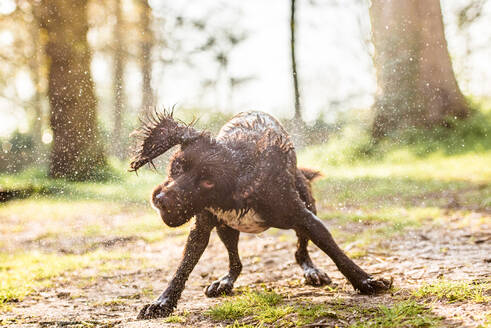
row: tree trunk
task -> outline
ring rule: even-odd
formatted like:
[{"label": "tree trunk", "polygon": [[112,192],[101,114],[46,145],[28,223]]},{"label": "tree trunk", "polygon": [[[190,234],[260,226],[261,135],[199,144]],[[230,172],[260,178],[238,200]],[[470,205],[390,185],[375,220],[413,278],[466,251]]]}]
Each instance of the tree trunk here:
[{"label": "tree trunk", "polygon": [[45,48],[49,64],[48,73],[48,94],[50,105],[50,123],[53,133],[53,141],[49,173],[51,177],[75,180],[86,180],[96,177],[106,162],[102,144],[98,134],[96,111],[96,101],[90,69],[91,55],[87,39],[88,26],[87,17],[87,0],[46,0],[41,3],[41,25],[46,31],[48,40]]},{"label": "tree trunk", "polygon": [[431,127],[448,123],[448,118],[465,118],[469,112],[468,106],[460,90],[454,75],[444,33],[444,28],[439,0],[421,0],[407,1],[373,0],[370,10],[373,43],[375,48],[374,63],[376,70],[378,88],[374,107],[376,112],[372,131],[373,137],[380,138],[394,131],[411,127]]},{"label": "tree trunk", "polygon": [[296,0],[290,0],[290,6],[291,4],[290,13],[290,41],[291,63],[292,75],[294,90],[295,109],[294,118],[295,122],[300,125],[299,128],[303,126],[303,122],[301,114],[300,93],[298,79],[297,74],[296,51],[296,21],[295,17],[296,11]]},{"label": "tree trunk", "polygon": [[114,53],[113,57],[114,63],[113,90],[114,104],[114,122],[112,138],[114,145],[113,149],[113,154],[120,158],[124,157],[125,152],[123,149],[121,135],[124,110],[124,93],[123,80],[124,68],[123,39],[122,34],[123,24],[122,19],[121,0],[115,0],[115,7],[116,21],[113,32],[115,45],[113,49]]},{"label": "tree trunk", "polygon": [[151,9],[148,3],[148,0],[141,0],[141,11],[140,22],[142,30],[141,53],[142,90],[142,111],[147,111],[154,103],[153,91],[151,85],[152,65],[151,58],[151,54],[154,41],[153,34],[151,28]]}]

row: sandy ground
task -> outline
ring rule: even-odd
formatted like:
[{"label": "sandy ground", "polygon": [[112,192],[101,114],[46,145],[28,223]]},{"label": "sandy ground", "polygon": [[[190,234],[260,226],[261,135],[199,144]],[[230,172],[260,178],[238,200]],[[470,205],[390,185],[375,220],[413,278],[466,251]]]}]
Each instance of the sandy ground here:
[{"label": "sandy ground", "polygon": [[[337,289],[332,290],[326,287],[319,288],[306,286],[302,283],[302,271],[294,261],[295,235],[290,231],[270,230],[259,235],[242,234],[239,246],[244,269],[234,287],[272,288],[289,300],[308,300],[315,303],[331,304],[340,300],[346,304],[391,304],[395,299],[399,299],[425,282],[430,282],[442,277],[451,280],[479,281],[491,278],[491,222],[489,214],[476,212],[464,219],[456,215],[450,215],[445,225],[428,224],[417,230],[409,230],[369,247],[367,255],[355,260],[367,271],[378,276],[393,277],[395,289],[392,293],[369,297],[356,294],[327,256],[314,246],[310,245],[312,259],[317,265],[328,273]],[[165,323],[161,320],[136,321],[136,316],[140,307],[155,298],[166,286],[179,262],[186,236],[177,234],[159,242],[147,243],[140,239],[131,237],[115,240],[101,240],[95,247],[127,250],[136,257],[127,261],[128,266],[101,274],[91,268],[66,273],[54,279],[54,286],[36,291],[20,302],[11,304],[11,309],[0,316],[0,323],[14,327],[83,327],[87,326],[126,327],[160,327],[167,326],[208,327],[222,327],[232,322],[215,322],[203,313],[213,305],[222,302],[224,298],[209,299],[203,293],[203,288],[227,271],[228,260],[224,247],[214,231],[208,248],[190,277],[175,314],[185,314],[186,320],[185,324]],[[434,313],[443,317],[442,326],[447,327],[477,327],[484,324],[489,305],[469,302],[448,302],[440,300],[429,301],[429,305]],[[11,236],[1,237],[10,240],[10,247],[36,248],[64,253],[72,247],[81,248],[76,242],[35,243],[32,235],[26,234],[15,238]],[[354,223],[346,225],[342,229],[355,233],[371,226]],[[346,326],[351,323],[325,319],[318,326]],[[336,226],[336,221],[325,222],[329,226]]]}]

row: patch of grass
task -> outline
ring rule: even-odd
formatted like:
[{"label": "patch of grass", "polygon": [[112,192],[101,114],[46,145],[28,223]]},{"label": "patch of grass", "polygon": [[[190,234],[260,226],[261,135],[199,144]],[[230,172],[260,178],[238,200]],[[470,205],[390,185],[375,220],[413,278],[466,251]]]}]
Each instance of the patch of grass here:
[{"label": "patch of grass", "polygon": [[[452,157],[434,156],[428,158],[411,160],[401,163],[393,162],[367,163],[337,167],[323,164],[323,158],[321,154],[314,158],[299,157],[300,165],[320,170],[325,176],[314,184],[318,201],[326,200],[327,204],[365,204],[369,205],[392,204],[396,205],[411,203],[413,199],[424,200],[427,205],[441,205],[440,195],[442,191],[458,193],[459,199],[470,205],[478,205],[491,195],[491,169],[489,165],[491,158],[491,151],[486,153],[461,155]],[[469,193],[474,193],[479,191],[477,200],[465,196]]]},{"label": "patch of grass", "polygon": [[110,260],[125,258],[127,254],[116,252],[107,252],[97,251],[88,254],[80,255],[45,254],[37,252],[30,252],[14,254],[0,254],[0,307],[6,303],[11,302],[19,301],[34,290],[46,287],[51,284],[51,279],[67,272],[92,266],[103,265]]},{"label": "patch of grass", "polygon": [[370,129],[372,117],[369,111],[356,111],[357,120],[349,119],[345,120],[343,128],[331,134],[328,143],[307,149],[308,156],[314,155],[322,159],[323,163],[329,166],[349,166],[355,163],[362,164],[377,162],[395,161],[406,162],[428,157],[436,154],[447,157],[465,154],[476,154],[491,151],[491,104],[483,102],[479,104],[471,100],[471,114],[466,120],[460,120],[453,117],[447,118],[446,126],[435,126],[430,129],[415,128],[395,131],[385,138],[376,142],[371,137]]},{"label": "patch of grass", "polygon": [[7,190],[14,189],[24,189],[32,190],[32,197],[41,199],[45,198],[56,199],[81,200],[99,200],[103,199],[107,201],[130,203],[147,203],[152,189],[165,178],[164,169],[159,173],[146,168],[140,169],[138,177],[133,173],[127,172],[127,162],[111,161],[111,170],[117,173],[112,178],[105,181],[74,182],[61,179],[52,179],[48,178],[44,170],[37,168],[28,169],[16,174],[0,174],[0,187]]},{"label": "patch of grass", "polygon": [[252,310],[249,305],[245,300],[241,299],[237,299],[232,301],[229,300],[225,301],[219,305],[213,307],[205,313],[215,320],[232,320],[244,317],[252,312]]},{"label": "patch of grass", "polygon": [[308,147],[300,151],[298,161],[300,166],[321,170],[323,177],[314,184],[315,196],[320,206],[340,208],[356,206],[362,206],[376,208],[383,206],[424,206],[443,207],[456,200],[460,205],[487,208],[491,202],[491,150],[487,149],[479,152],[471,152],[460,154],[448,155],[442,152],[434,152],[430,155],[423,157],[418,157],[407,149],[400,148],[387,155],[383,159],[336,163],[343,152],[331,154],[330,147],[334,140],[327,144]]},{"label": "patch of grass", "polygon": [[184,315],[172,315],[168,317],[166,317],[163,321],[163,322],[168,323],[182,323],[186,322],[187,318],[186,320],[187,313],[182,314]]},{"label": "patch of grass", "polygon": [[350,325],[350,328],[388,328],[411,327],[436,327],[439,325],[440,319],[433,314],[431,312],[427,307],[410,300],[397,302],[390,306],[383,305],[368,309],[366,309],[364,314],[369,314],[369,319],[364,315],[363,319],[358,319],[356,323]]},{"label": "patch of grass", "polygon": [[236,320],[251,315],[260,323],[269,323],[277,321],[287,314],[293,312],[293,307],[286,305],[281,305],[282,300],[282,296],[272,291],[263,290],[265,291],[256,292],[247,290],[244,293],[229,300],[227,300],[218,305],[214,306],[205,313],[215,320]]},{"label": "patch of grass", "polygon": [[292,306],[284,305],[283,306],[277,307],[271,307],[273,306],[266,307],[261,311],[255,315],[255,319],[259,321],[261,323],[269,323],[267,324],[275,323],[279,321],[288,314],[294,312],[294,308]]},{"label": "patch of grass", "polygon": [[246,324],[241,323],[237,321],[236,321],[231,325],[227,325],[226,328],[254,328],[263,327],[263,325],[261,324],[256,325]]},{"label": "patch of grass", "polygon": [[300,327],[314,323],[320,319],[326,318],[328,324],[345,326],[346,322],[351,322],[350,328],[363,328],[367,327],[384,328],[413,327],[437,327],[441,319],[431,313],[429,308],[412,300],[396,301],[390,306],[382,305],[354,305],[341,299],[334,300],[328,304],[318,304],[307,301],[285,302],[281,296],[273,292],[262,291],[258,292],[247,290],[242,294],[213,307],[205,314],[218,321],[234,321],[226,327],[261,327],[270,325],[279,326],[296,326]]},{"label": "patch of grass", "polygon": [[320,318],[326,317],[337,318],[338,314],[332,309],[325,305],[321,304],[309,304],[305,305],[297,306],[296,311],[299,319],[296,324],[300,326],[310,324]]},{"label": "patch of grass", "polygon": [[478,104],[471,101],[471,113],[470,117],[464,120],[459,120],[455,118],[447,118],[447,127],[437,126],[430,129],[410,129],[391,136],[392,140],[397,140],[396,143],[388,141],[378,147],[388,151],[396,147],[405,146],[416,155],[421,157],[436,151],[440,151],[447,155],[486,151],[491,149],[491,117],[491,107],[487,104]]},{"label": "patch of grass", "polygon": [[477,303],[486,303],[491,302],[491,296],[486,295],[491,289],[491,283],[489,282],[450,281],[445,279],[441,279],[431,283],[425,283],[412,294],[415,296],[421,298],[435,298],[438,300],[444,300],[450,302],[469,301]]}]

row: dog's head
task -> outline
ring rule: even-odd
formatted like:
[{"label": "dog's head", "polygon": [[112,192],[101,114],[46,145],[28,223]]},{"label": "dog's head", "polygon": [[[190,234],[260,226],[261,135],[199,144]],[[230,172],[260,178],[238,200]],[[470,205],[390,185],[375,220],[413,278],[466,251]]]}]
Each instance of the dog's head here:
[{"label": "dog's head", "polygon": [[132,171],[136,171],[142,166],[148,163],[153,165],[152,160],[176,145],[180,145],[180,150],[173,155],[169,167],[167,179],[155,188],[152,194],[152,204],[159,212],[164,222],[171,227],[179,226],[185,223],[193,216],[207,207],[223,206],[223,202],[227,200],[233,192],[236,173],[234,169],[230,151],[219,143],[209,134],[198,131],[192,127],[174,119],[171,113],[163,112],[154,114],[136,134],[142,136],[142,141],[139,146],[137,155],[132,159],[130,166]]}]

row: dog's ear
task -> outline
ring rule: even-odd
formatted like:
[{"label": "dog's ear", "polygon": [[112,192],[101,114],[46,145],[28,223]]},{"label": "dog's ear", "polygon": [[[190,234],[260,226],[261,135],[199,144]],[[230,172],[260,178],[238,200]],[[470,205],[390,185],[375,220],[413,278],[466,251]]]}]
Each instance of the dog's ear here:
[{"label": "dog's ear", "polygon": [[192,127],[193,122],[188,124],[173,118],[173,110],[167,111],[164,109],[163,113],[155,110],[148,114],[145,119],[140,119],[142,126],[141,128],[132,132],[131,136],[135,136],[141,139],[137,147],[136,154],[132,159],[130,165],[130,171],[137,171],[139,168],[148,163],[153,164],[152,160],[164,153],[177,144],[184,145],[193,141],[201,137],[203,134]]}]

